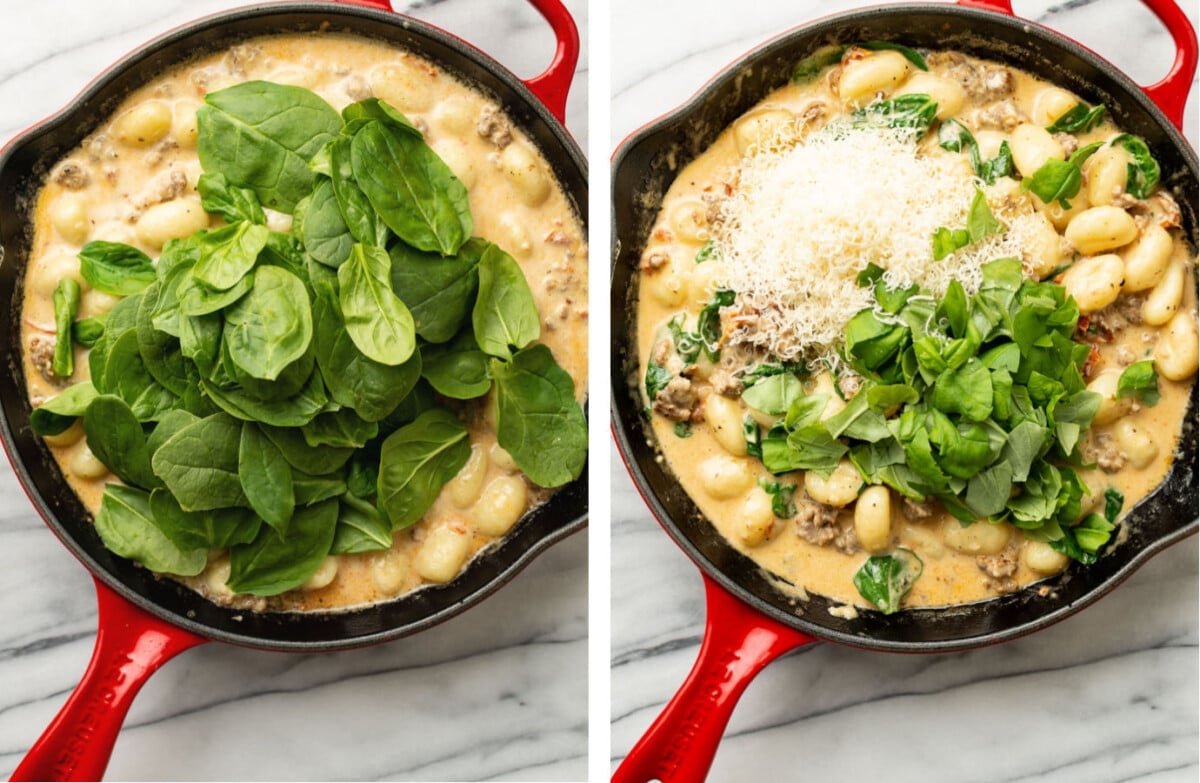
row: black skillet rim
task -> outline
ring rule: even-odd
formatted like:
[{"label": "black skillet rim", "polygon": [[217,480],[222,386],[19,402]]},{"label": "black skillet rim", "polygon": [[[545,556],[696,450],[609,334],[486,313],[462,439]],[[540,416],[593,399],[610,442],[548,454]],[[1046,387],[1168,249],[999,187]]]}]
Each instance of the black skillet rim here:
[{"label": "black skillet rim", "polygon": [[[630,357],[628,322],[613,318],[611,340],[612,429],[622,457],[638,489],[662,527],[707,575],[764,616],[819,638],[866,649],[901,652],[952,652],[1017,638],[1063,620],[1111,591],[1158,551],[1197,532],[1197,387],[1193,386],[1177,461],[1161,487],[1129,514],[1134,523],[1130,539],[1085,572],[1075,568],[1031,588],[981,603],[943,609],[904,610],[889,617],[868,610],[849,620],[827,613],[836,603],[815,594],[806,602],[789,601],[753,563],[715,535],[666,469],[654,459],[653,437],[643,425],[636,389],[636,357]],[[613,262],[612,313],[629,313],[636,291],[630,282],[648,224],[657,208],[639,187],[667,188],[674,174],[709,144],[717,132],[769,90],[745,86],[763,62],[794,62],[821,43],[861,40],[906,40],[906,28],[919,18],[943,24],[935,37],[942,49],[955,46],[991,59],[1002,59],[1001,50],[1018,42],[1055,53],[1054,62],[1021,61],[1021,67],[1034,72],[1057,71],[1051,78],[1095,102],[1105,99],[1125,130],[1161,139],[1180,164],[1166,183],[1175,191],[1195,246],[1197,157],[1194,150],[1140,87],[1114,66],[1063,35],[1028,22],[994,12],[957,6],[915,4],[866,8],[815,20],[771,39],[723,69],[683,104],[632,134],[613,155]],[[1141,541],[1141,525],[1164,517],[1191,519]],[[695,116],[731,93],[723,122]],[[786,79],[786,72],[765,78],[776,87]],[[666,143],[660,136],[677,144],[654,160]],[[1050,587],[1049,596],[1038,596],[1040,586]],[[971,33],[951,44],[964,29]]]},{"label": "black skillet rim", "polygon": [[[452,618],[498,590],[546,548],[587,526],[587,471],[523,518],[504,539],[480,553],[459,577],[446,585],[429,586],[403,597],[362,608],[330,612],[261,614],[217,606],[171,580],[161,579],[106,551],[44,445],[29,430],[29,407],[16,339],[25,246],[15,270],[0,251],[0,298],[11,303],[8,319],[12,338],[6,342],[6,379],[0,382],[0,434],[17,477],[47,525],[94,576],[131,603],[165,621],[206,638],[259,649],[311,652],[356,648],[410,635]],[[27,191],[43,176],[48,165],[77,144],[123,96],[166,68],[259,34],[330,29],[382,40],[416,51],[500,101],[505,111],[544,153],[586,230],[587,168],[583,152],[561,124],[515,74],[466,41],[418,19],[376,9],[325,2],[298,2],[232,9],[195,20],[148,41],[110,66],[60,111],[14,138],[0,153],[0,242],[7,248],[20,244],[24,224],[14,218],[5,230],[4,218],[21,214],[18,193]],[[83,117],[76,129],[68,124]]]}]

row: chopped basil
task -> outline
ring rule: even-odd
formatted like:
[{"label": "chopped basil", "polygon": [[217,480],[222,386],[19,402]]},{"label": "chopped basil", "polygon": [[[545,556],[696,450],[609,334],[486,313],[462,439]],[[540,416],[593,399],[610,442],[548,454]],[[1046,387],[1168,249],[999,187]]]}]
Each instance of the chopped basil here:
[{"label": "chopped basil", "polygon": [[966,229],[952,229],[941,227],[936,230],[933,236],[933,254],[935,260],[940,260],[960,249],[980,241],[988,235],[1006,232],[1006,227],[996,219],[990,209],[983,191],[977,188],[969,209]]},{"label": "chopped basil", "polygon": [[915,93],[894,98],[876,101],[852,113],[852,120],[855,127],[885,127],[911,131],[918,138],[924,135],[936,120],[937,104],[930,95]]},{"label": "chopped basil", "polygon": [[760,478],[759,483],[760,488],[772,498],[772,511],[777,518],[784,519],[789,519],[795,516],[797,510],[796,505],[793,501],[794,494],[797,488],[795,484],[779,482],[772,482]]},{"label": "chopped basil", "polygon": [[1095,127],[1103,119],[1106,109],[1102,104],[1091,108],[1085,103],[1079,102],[1045,129],[1051,133],[1065,132],[1070,133],[1085,133]]},{"label": "chopped basil", "polygon": [[903,598],[910,590],[923,571],[923,562],[913,551],[903,548],[897,548],[892,554],[870,556],[854,575],[853,582],[861,596],[871,602],[884,614],[891,614],[897,611]]},{"label": "chopped basil", "polygon": [[801,85],[815,80],[822,70],[839,62],[848,47],[844,45],[829,45],[818,49],[812,54],[798,62],[793,69],[791,80],[793,84]]},{"label": "chopped basil", "polygon": [[719,250],[713,240],[709,240],[697,253],[694,260],[697,265],[706,261],[720,258]]},{"label": "chopped basil", "polygon": [[1153,192],[1160,178],[1160,168],[1144,140],[1137,136],[1125,133],[1112,139],[1111,144],[1121,146],[1132,155],[1133,161],[1127,165],[1127,182],[1126,189],[1129,194],[1138,199],[1145,199]]},{"label": "chopped basil", "polygon": [[1157,405],[1160,396],[1153,360],[1143,360],[1130,365],[1121,374],[1118,380],[1116,399],[1135,397],[1143,403],[1149,406]]},{"label": "chopped basil", "polygon": [[954,119],[947,119],[940,124],[938,131],[938,141],[940,146],[948,151],[959,152],[965,149],[976,173],[987,184],[994,184],[999,177],[1011,176],[1013,172],[1013,164],[1011,150],[1007,141],[1002,141],[996,157],[989,160],[983,160],[976,140],[964,124]]}]

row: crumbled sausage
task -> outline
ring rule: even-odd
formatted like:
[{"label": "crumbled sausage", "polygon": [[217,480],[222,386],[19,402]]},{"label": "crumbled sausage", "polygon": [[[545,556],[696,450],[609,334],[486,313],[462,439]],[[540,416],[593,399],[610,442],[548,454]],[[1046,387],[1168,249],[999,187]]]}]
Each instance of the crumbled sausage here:
[{"label": "crumbled sausage", "polygon": [[902,502],[901,507],[903,515],[908,519],[912,521],[918,521],[926,519],[933,515],[934,509],[933,503],[928,501],[915,501],[905,495]]},{"label": "crumbled sausage", "polygon": [[729,370],[718,367],[711,372],[708,380],[716,393],[730,397],[735,397],[739,395],[743,389],[743,383]]},{"label": "crumbled sausage", "polygon": [[661,269],[669,263],[670,257],[668,253],[660,251],[656,251],[648,254],[643,260],[641,265],[641,269],[646,272],[656,272]]},{"label": "crumbled sausage", "polygon": [[1003,99],[995,102],[986,107],[973,111],[972,116],[975,124],[981,128],[993,128],[1010,131],[1024,120],[1024,116],[1012,99]]},{"label": "crumbled sausage", "polygon": [[653,411],[671,420],[684,422],[693,420],[699,398],[690,380],[683,376],[676,376],[656,395],[653,405]]},{"label": "crumbled sausage", "polygon": [[848,400],[855,396],[861,387],[862,379],[859,375],[849,371],[845,371],[837,377],[837,386],[844,399]]},{"label": "crumbled sausage", "polygon": [[976,558],[977,567],[987,575],[986,582],[991,589],[999,593],[1014,592],[1018,587],[1013,577],[1017,570],[1017,559],[1013,550],[1006,550],[993,555],[981,555]]},{"label": "crumbled sausage", "polygon": [[507,120],[500,111],[493,106],[489,105],[484,107],[480,114],[476,129],[479,135],[500,149],[507,147],[512,141],[512,136]]},{"label": "crumbled sausage", "polygon": [[797,534],[811,543],[819,545],[826,545],[834,541],[842,531],[837,524],[838,509],[819,503],[805,492],[801,492],[794,498],[796,506],[795,526]]},{"label": "crumbled sausage", "polygon": [[1075,135],[1068,133],[1057,133],[1052,136],[1060,145],[1065,153],[1069,156],[1077,150],[1079,146],[1079,142]]},{"label": "crumbled sausage", "polygon": [[34,336],[29,343],[29,356],[34,366],[46,381],[56,385],[61,384],[62,380],[54,371],[52,365],[56,341],[52,339]]},{"label": "crumbled sausage", "polygon": [[1182,214],[1177,202],[1171,194],[1160,189],[1145,200],[1138,199],[1127,193],[1118,194],[1113,204],[1131,213],[1140,230],[1155,222],[1166,230],[1181,226]]},{"label": "crumbled sausage", "polygon": [[80,190],[90,185],[90,177],[84,168],[78,162],[68,161],[59,166],[53,177],[55,182],[70,190]]},{"label": "crumbled sausage", "polygon": [[1107,473],[1115,473],[1122,469],[1128,461],[1128,457],[1116,444],[1111,434],[1102,432],[1095,435],[1094,439],[1089,443],[1085,443],[1083,451],[1084,458],[1089,462],[1093,462],[1103,471]]}]

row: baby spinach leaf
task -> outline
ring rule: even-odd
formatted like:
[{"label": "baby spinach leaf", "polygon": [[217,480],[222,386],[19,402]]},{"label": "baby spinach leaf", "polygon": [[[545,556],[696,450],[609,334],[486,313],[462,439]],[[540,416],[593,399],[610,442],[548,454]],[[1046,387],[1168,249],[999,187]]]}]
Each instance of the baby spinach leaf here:
[{"label": "baby spinach leaf", "polygon": [[305,249],[312,258],[328,267],[337,268],[348,258],[355,242],[342,216],[331,181],[326,177],[320,177],[311,195],[298,204],[296,209],[294,229],[301,238]]},{"label": "baby spinach leaf", "polygon": [[422,134],[401,112],[382,100],[372,97],[347,105],[342,111],[342,116],[347,126],[344,133],[356,126],[355,131],[373,119],[388,125],[399,131],[421,138]]},{"label": "baby spinach leaf", "polygon": [[346,477],[347,492],[358,498],[372,498],[377,494],[378,478],[378,464],[381,439],[377,438],[356,452],[349,464]]},{"label": "baby spinach leaf", "polygon": [[162,292],[160,283],[156,281],[144,291],[138,310],[136,329],[138,347],[144,366],[153,378],[173,395],[183,395],[187,384],[187,366],[177,338],[154,327],[152,317]]},{"label": "baby spinach leaf", "polygon": [[784,415],[796,399],[804,394],[802,382],[793,375],[784,373],[769,376],[759,380],[742,394],[742,399],[749,407],[770,415]]},{"label": "baby spinach leaf", "polygon": [[97,391],[91,382],[85,381],[68,387],[33,410],[30,417],[31,429],[39,436],[57,435],[68,429],[78,417],[83,416],[91,402],[97,397]]},{"label": "baby spinach leaf", "polygon": [[793,84],[800,85],[809,83],[816,79],[822,70],[839,62],[848,46],[844,45],[829,45],[818,49],[810,55],[799,61],[793,69],[791,80]]},{"label": "baby spinach leaf", "polygon": [[200,253],[192,272],[194,279],[215,291],[224,291],[233,287],[253,269],[260,253],[266,245],[270,231],[266,226],[244,222],[234,224],[205,232],[199,243]]},{"label": "baby spinach leaf", "polygon": [[164,443],[172,436],[184,427],[197,421],[201,418],[187,410],[181,408],[177,408],[165,413],[156,424],[146,440],[147,446],[151,456]]},{"label": "baby spinach leaf", "polygon": [[51,365],[53,373],[61,378],[69,378],[74,372],[74,354],[72,338],[72,326],[80,304],[81,290],[77,281],[69,276],[59,280],[53,292],[52,299],[56,328],[56,336]]},{"label": "baby spinach leaf", "polygon": [[351,155],[354,178],[384,223],[405,242],[419,249],[452,256],[471,235],[473,226],[466,189],[449,168],[421,139],[381,122],[373,121],[366,123],[353,137]]},{"label": "baby spinach leaf", "polygon": [[712,259],[720,258],[720,251],[714,240],[709,240],[699,250],[694,258],[694,263],[699,264]]},{"label": "baby spinach leaf", "polygon": [[238,468],[238,457],[242,423],[225,413],[217,413],[182,428],[158,448],[151,460],[154,473],[160,477],[184,510],[197,511],[247,505],[247,499],[242,489]]},{"label": "baby spinach leaf", "polygon": [[1079,102],[1045,129],[1051,133],[1085,133],[1089,131],[1102,121],[1106,110],[1104,105],[1098,105],[1090,108],[1086,103]]},{"label": "baby spinach leaf", "polygon": [[341,497],[337,527],[331,549],[331,554],[346,554],[388,550],[393,542],[390,524],[373,504],[364,501],[349,493]]},{"label": "baby spinach leaf", "polygon": [[333,401],[353,409],[366,421],[378,421],[388,416],[415,385],[421,374],[423,360],[421,352],[415,350],[406,362],[394,366],[381,363],[367,357],[357,347],[345,328],[335,294],[319,290],[313,306],[315,352],[317,364]]},{"label": "baby spinach leaf", "polygon": [[164,489],[154,489],[150,495],[150,506],[156,527],[181,550],[220,548],[249,543],[256,538],[262,525],[262,520],[250,509],[237,507],[193,512],[183,510],[170,492]]},{"label": "baby spinach leaf", "polygon": [[1143,403],[1149,406],[1153,406],[1157,404],[1160,398],[1157,375],[1154,369],[1153,360],[1143,360],[1130,365],[1119,375],[1116,399],[1135,397]]},{"label": "baby spinach leaf", "polygon": [[772,512],[778,519],[789,519],[795,516],[797,509],[796,505],[793,501],[794,494],[797,488],[796,484],[777,482],[769,482],[765,479],[759,478],[759,487],[772,498]]},{"label": "baby spinach leaf", "polygon": [[138,420],[143,422],[156,420],[167,411],[175,407],[178,397],[157,381],[147,368],[140,351],[137,329],[128,329],[109,348],[104,368],[104,392],[121,397],[127,403]]},{"label": "baby spinach leaf", "polygon": [[214,290],[191,275],[184,276],[177,289],[178,311],[183,316],[200,316],[218,312],[231,305],[251,290],[254,284],[254,275],[246,274],[229,288],[224,290]]},{"label": "baby spinach leaf", "polygon": [[86,244],[79,253],[81,274],[91,287],[105,293],[117,296],[126,296],[140,292],[156,279],[156,273],[151,260],[146,254],[136,248],[124,244],[99,240],[95,240]]},{"label": "baby spinach leaf", "polygon": [[249,81],[206,94],[206,105],[197,112],[198,130],[197,151],[205,172],[222,173],[231,184],[252,189],[264,206],[290,213],[297,203],[312,190],[313,176],[307,163],[342,127],[341,116],[320,97],[303,88],[258,81]]},{"label": "baby spinach leaf", "polygon": [[311,308],[306,288],[301,280],[283,268],[274,266],[261,266],[253,271],[254,281],[251,291],[225,311],[224,339],[233,361],[247,373],[257,378],[273,380],[290,364],[303,355],[309,346],[313,331]]},{"label": "baby spinach leaf", "polygon": [[918,138],[927,132],[936,118],[937,104],[930,95],[914,93],[894,98],[876,101],[852,113],[852,117],[855,127],[885,127],[908,131]]},{"label": "baby spinach leaf", "polygon": [[951,230],[940,226],[933,235],[933,260],[939,260],[962,248],[978,242],[992,234],[1003,233],[1008,229],[995,218],[981,188],[977,188],[969,208],[966,228]]},{"label": "baby spinach leaf", "polygon": [[480,238],[473,238],[462,246],[455,256],[444,258],[438,254],[422,252],[397,241],[389,250],[391,258],[391,278],[393,289],[409,309],[413,317],[417,334],[428,342],[439,343],[448,341],[457,333],[462,323],[470,316],[478,287],[478,267],[481,256],[491,244]]},{"label": "baby spinach leaf", "polygon": [[266,401],[249,394],[237,387],[224,388],[201,378],[201,387],[214,404],[233,417],[247,421],[254,421],[280,427],[300,427],[312,420],[329,402],[320,374],[313,371],[304,387],[295,395],[286,399]]},{"label": "baby spinach leaf", "polygon": [[470,455],[470,445],[466,428],[454,415],[443,409],[425,411],[411,423],[399,428],[384,440],[381,447],[378,486],[378,503],[390,521],[392,531],[406,528],[417,522],[435,500],[443,485],[458,473]]},{"label": "baby spinach leaf", "polygon": [[372,205],[355,180],[351,160],[351,137],[338,136],[326,146],[329,157],[331,182],[336,201],[345,225],[356,242],[385,248],[390,234],[388,227],[377,215]]},{"label": "baby spinach leaf", "polygon": [[355,244],[348,261],[338,268],[339,300],[346,330],[357,347],[368,358],[383,364],[393,366],[400,365],[409,359],[415,349],[415,327],[412,316],[403,302],[392,290],[390,276],[391,259],[383,248]]},{"label": "baby spinach leaf", "polygon": [[286,534],[295,506],[291,468],[278,447],[252,422],[247,422],[242,425],[238,454],[238,474],[242,489],[252,509],[268,524],[282,534]]},{"label": "baby spinach leaf", "polygon": [[583,470],[587,454],[587,427],[583,412],[575,397],[574,384],[569,374],[558,366],[546,345],[537,344],[517,352],[509,362],[491,361],[491,372],[496,384],[497,440],[532,482],[542,487],[557,487],[576,479]]},{"label": "baby spinach leaf", "polygon": [[661,390],[665,388],[674,376],[666,368],[651,361],[647,365],[644,381],[645,388],[648,399],[653,402]]},{"label": "baby spinach leaf", "polygon": [[352,409],[343,408],[335,411],[327,411],[319,414],[310,422],[300,429],[309,446],[326,446],[360,448],[378,435],[378,423],[365,421]]},{"label": "baby spinach leaf", "polygon": [[853,578],[854,584],[861,596],[872,603],[885,615],[895,613],[899,609],[902,599],[910,590],[923,571],[923,563],[919,557],[909,549],[899,548],[889,555],[871,555],[855,574]]},{"label": "baby spinach leaf", "polygon": [[886,41],[873,41],[858,44],[861,48],[873,51],[892,50],[900,53],[915,66],[920,70],[924,71],[928,71],[928,66],[925,60],[921,54],[912,48],[897,43]]},{"label": "baby spinach leaf", "polygon": [[1126,189],[1134,198],[1145,199],[1153,192],[1160,179],[1160,168],[1145,141],[1140,137],[1129,134],[1121,134],[1111,140],[1110,144],[1122,146],[1132,155],[1133,161],[1127,165],[1127,182]]},{"label": "baby spinach leaf", "polygon": [[269,526],[263,526],[252,543],[232,547],[230,554],[231,573],[227,584],[234,592],[265,596],[276,595],[299,586],[315,572],[329,552],[336,530],[338,515],[338,501],[330,499],[321,503],[297,509],[285,537]]},{"label": "baby spinach leaf", "polygon": [[489,357],[478,349],[472,330],[466,328],[452,342],[425,346],[422,350],[422,376],[442,395],[450,398],[467,400],[482,396],[491,388],[492,383],[488,368]]},{"label": "baby spinach leaf", "polygon": [[736,295],[734,291],[727,289],[718,289],[714,294],[713,299],[701,309],[697,319],[697,325],[696,336],[708,358],[715,361],[719,357],[721,336],[720,313],[721,308],[733,305]]},{"label": "baby spinach leaf", "polygon": [[297,506],[307,506],[344,495],[347,491],[347,485],[343,477],[343,472],[339,472],[317,475],[310,475],[297,471],[293,471],[293,483]]},{"label": "baby spinach leaf", "polygon": [[277,427],[259,424],[260,429],[278,448],[287,462],[300,472],[312,475],[320,475],[340,470],[354,453],[352,448],[336,448],[324,446],[310,446],[298,427]]},{"label": "baby spinach leaf", "polygon": [[73,323],[71,329],[71,338],[82,347],[91,348],[101,339],[104,333],[106,316],[102,315],[78,320]]},{"label": "baby spinach leaf", "polygon": [[231,185],[222,173],[203,173],[199,178],[196,185],[201,198],[202,207],[208,212],[218,214],[231,224],[242,221],[259,224],[266,224],[266,218],[256,194],[252,190]]},{"label": "baby spinach leaf", "polygon": [[480,257],[478,267],[479,289],[472,313],[472,321],[476,340],[481,350],[490,355],[500,358],[508,358],[513,350],[524,348],[540,336],[540,320],[532,293],[521,269],[514,259],[494,244],[489,244]]},{"label": "baby spinach leaf", "polygon": [[125,482],[147,489],[161,486],[162,482],[155,474],[151,467],[151,457],[145,434],[140,423],[123,399],[109,395],[101,395],[93,399],[84,415],[84,426],[89,448],[100,461]]},{"label": "baby spinach leaf", "polygon": [[109,483],[105,488],[99,511],[95,519],[95,528],[108,549],[120,556],[135,560],[154,572],[188,576],[199,574],[207,564],[207,550],[199,548],[185,550],[175,545],[156,525],[150,506],[149,494],[139,489]]}]

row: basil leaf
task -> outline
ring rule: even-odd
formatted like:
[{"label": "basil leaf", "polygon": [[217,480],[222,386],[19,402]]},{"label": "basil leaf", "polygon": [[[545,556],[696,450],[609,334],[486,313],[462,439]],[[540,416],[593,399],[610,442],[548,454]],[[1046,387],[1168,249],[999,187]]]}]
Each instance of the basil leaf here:
[{"label": "basil leaf", "polygon": [[53,373],[60,378],[69,378],[74,372],[74,354],[72,338],[72,326],[80,304],[81,290],[77,281],[69,276],[59,280],[53,292],[52,299],[56,328],[56,338],[51,365]]},{"label": "basil leaf", "polygon": [[478,267],[479,289],[472,313],[472,320],[475,338],[481,350],[494,357],[507,358],[516,350],[524,348],[539,337],[541,327],[536,304],[522,270],[514,259],[494,244],[489,244],[480,257]]},{"label": "basil leaf", "polygon": [[155,474],[160,477],[184,510],[196,511],[248,505],[239,476],[238,457],[242,423],[222,412],[199,420],[183,428],[161,445],[153,455],[151,462]]},{"label": "basil leaf", "polygon": [[406,528],[417,522],[435,500],[443,485],[459,472],[470,455],[470,445],[466,428],[448,411],[437,409],[424,412],[413,422],[398,429],[384,440],[381,447],[378,492],[379,505],[389,519],[392,531]]},{"label": "basil leaf", "polygon": [[1158,184],[1160,177],[1160,168],[1144,140],[1137,136],[1129,134],[1120,134],[1109,142],[1114,145],[1120,145],[1132,155],[1134,161],[1127,165],[1127,192],[1135,198],[1142,199],[1148,198]]},{"label": "basil leaf", "polygon": [[232,547],[230,554],[230,575],[227,584],[233,592],[264,596],[276,595],[299,586],[315,572],[329,552],[334,538],[338,517],[338,501],[330,499],[318,504],[297,509],[285,537],[274,529],[264,525],[253,542]]},{"label": "basil leaf", "polygon": [[81,275],[91,288],[116,296],[127,296],[138,293],[155,281],[156,273],[151,260],[145,253],[129,245],[99,240],[95,240],[86,244],[79,253]]},{"label": "basil leaf", "polygon": [[279,448],[253,422],[247,422],[242,425],[238,454],[238,476],[244,493],[251,508],[268,524],[282,534],[286,534],[295,506],[295,501],[290,467]]},{"label": "basil leaf", "polygon": [[258,199],[253,190],[238,187],[230,184],[222,173],[202,173],[196,184],[203,208],[208,212],[219,214],[229,223],[244,221],[257,224],[266,224],[266,218]]},{"label": "basil leaf", "polygon": [[449,168],[423,141],[409,133],[399,132],[382,122],[372,121],[367,123],[354,135],[351,147],[351,161],[355,180],[383,222],[402,240],[418,249],[452,255],[470,238],[473,228],[466,189]]},{"label": "basil leaf", "polygon": [[303,88],[258,81],[249,81],[206,94],[205,105],[197,111],[198,130],[197,149],[202,167],[206,172],[223,174],[228,182],[255,191],[262,205],[288,213],[313,189],[313,176],[308,161],[341,130],[341,116],[319,96]]},{"label": "basil leaf", "polygon": [[253,377],[269,381],[277,379],[286,367],[306,353],[313,335],[311,306],[304,283],[292,273],[280,267],[266,265],[253,270],[253,288],[225,311],[224,340],[231,358],[240,368]]},{"label": "basil leaf", "polygon": [[1160,398],[1157,375],[1154,369],[1154,364],[1152,360],[1143,360],[1129,365],[1119,376],[1116,395],[1116,399],[1134,397],[1148,406],[1153,406],[1157,404]]},{"label": "basil leaf", "polygon": [[1029,177],[1022,180],[1022,190],[1030,190],[1044,203],[1049,204],[1057,199],[1065,209],[1070,209],[1069,199],[1075,197],[1079,192],[1082,182],[1080,167],[1068,161],[1050,159]]},{"label": "basil leaf", "polygon": [[496,385],[497,441],[510,455],[529,480],[541,487],[557,487],[572,481],[581,474],[587,458],[587,427],[583,412],[575,397],[574,384],[569,374],[558,366],[546,345],[537,344],[517,352],[509,362],[491,361],[491,373]]},{"label": "basil leaf", "polygon": [[379,363],[392,366],[400,365],[411,357],[416,346],[415,327],[411,313],[392,289],[390,275],[391,259],[382,248],[355,244],[348,261],[338,268],[339,300],[346,329],[354,343],[365,356]]},{"label": "basil leaf", "polygon": [[871,555],[853,576],[853,583],[861,596],[872,603],[885,615],[895,613],[899,609],[902,599],[910,590],[923,571],[923,563],[917,555],[908,549],[899,548],[889,555]]},{"label": "basil leaf", "polygon": [[105,488],[94,526],[107,548],[116,554],[136,561],[154,572],[188,576],[199,574],[207,565],[207,550],[198,548],[185,551],[174,544],[156,525],[150,506],[149,494],[139,489],[108,483]]},{"label": "basil leaf", "polygon": [[1085,103],[1079,102],[1045,129],[1051,133],[1065,132],[1070,133],[1085,133],[1089,131],[1102,121],[1106,111],[1105,106],[1101,105],[1090,107]]}]

